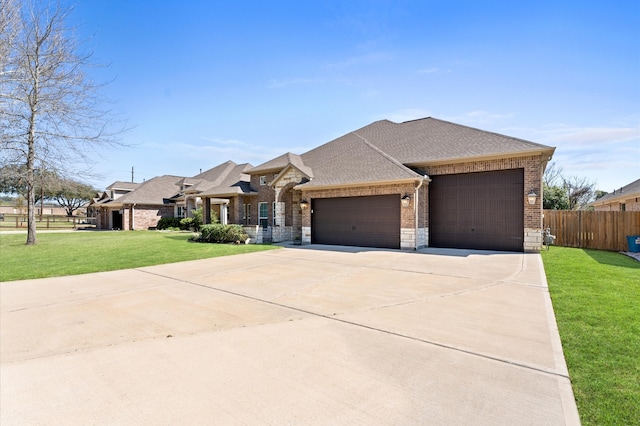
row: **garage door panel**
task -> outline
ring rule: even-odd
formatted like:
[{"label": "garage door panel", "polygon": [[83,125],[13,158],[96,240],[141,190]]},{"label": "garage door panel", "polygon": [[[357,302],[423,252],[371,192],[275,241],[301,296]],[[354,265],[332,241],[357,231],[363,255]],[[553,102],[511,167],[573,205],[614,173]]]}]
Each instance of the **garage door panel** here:
[{"label": "garage door panel", "polygon": [[369,247],[400,248],[400,194],[392,195],[312,199],[312,243]]},{"label": "garage door panel", "polygon": [[433,176],[429,188],[429,231],[430,245],[439,247],[468,248],[519,251],[523,251],[524,218],[523,205],[524,171],[520,169],[438,176]]}]

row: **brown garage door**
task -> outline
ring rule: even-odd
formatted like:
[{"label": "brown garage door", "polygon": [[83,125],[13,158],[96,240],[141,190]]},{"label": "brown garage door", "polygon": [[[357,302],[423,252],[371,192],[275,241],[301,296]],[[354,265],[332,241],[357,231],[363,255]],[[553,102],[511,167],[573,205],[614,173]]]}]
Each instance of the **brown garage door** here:
[{"label": "brown garage door", "polygon": [[523,191],[524,173],[523,168],[502,171],[433,176],[429,186],[429,245],[436,247],[464,248],[511,251],[523,251],[524,225],[524,195]]},{"label": "brown garage door", "polygon": [[316,199],[312,199],[312,229],[311,242],[317,244],[343,245],[352,246],[390,248],[400,248],[400,194],[391,195]]}]

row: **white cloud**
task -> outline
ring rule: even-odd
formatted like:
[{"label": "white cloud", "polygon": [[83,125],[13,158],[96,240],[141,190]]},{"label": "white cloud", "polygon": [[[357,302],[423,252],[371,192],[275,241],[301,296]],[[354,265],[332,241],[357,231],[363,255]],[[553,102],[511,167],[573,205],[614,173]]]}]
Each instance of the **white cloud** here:
[{"label": "white cloud", "polygon": [[371,64],[391,61],[394,57],[391,53],[387,52],[374,52],[364,55],[354,56],[338,62],[326,64],[329,69],[341,68],[347,68],[363,64],[369,65]]},{"label": "white cloud", "polygon": [[586,145],[593,145],[607,143],[615,143],[629,141],[635,139],[640,139],[640,127],[621,127],[617,128],[611,127],[602,127],[598,128],[590,127],[585,128],[563,128],[553,129],[549,131],[549,137],[556,141],[563,143]]}]

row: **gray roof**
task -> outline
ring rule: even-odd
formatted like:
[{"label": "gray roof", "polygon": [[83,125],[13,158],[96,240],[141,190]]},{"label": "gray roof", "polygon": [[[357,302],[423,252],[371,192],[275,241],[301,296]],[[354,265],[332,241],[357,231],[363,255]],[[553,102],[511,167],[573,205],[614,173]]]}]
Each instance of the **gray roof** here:
[{"label": "gray roof", "polygon": [[250,186],[250,175],[246,172],[252,168],[252,165],[247,163],[241,164],[236,164],[232,162],[226,162],[227,166],[222,173],[213,181],[209,183],[201,183],[196,187],[202,191],[198,195],[208,197],[218,197],[247,194],[252,193]]},{"label": "gray roof", "polygon": [[133,191],[123,195],[112,202],[114,204],[129,204],[160,205],[169,204],[168,199],[179,191],[181,182],[184,177],[168,175],[155,177],[146,181],[141,184]]},{"label": "gray roof", "polygon": [[593,202],[591,205],[596,206],[628,199],[640,197],[640,179],[639,179],[626,185],[619,189],[617,189]]},{"label": "gray roof", "polygon": [[429,117],[400,123],[395,123],[387,120],[377,121],[354,132],[400,162],[407,165],[422,165],[450,160],[454,161],[471,158],[501,156],[548,151],[552,153],[554,148],[536,143],[492,132],[482,130]]},{"label": "gray roof", "polygon": [[288,165],[293,165],[309,177],[313,176],[311,169],[305,164],[301,156],[290,152],[284,154],[250,169],[248,173],[254,174],[272,172],[278,172],[283,169]]},{"label": "gray roof", "polygon": [[137,188],[137,187],[142,184],[132,182],[116,181],[107,187],[106,189],[111,190],[127,190],[131,191]]},{"label": "gray roof", "polygon": [[302,155],[303,162],[313,170],[315,178],[299,186],[304,188],[358,184],[362,184],[386,181],[415,180],[423,177],[402,164],[354,132],[352,132],[337,139],[312,150]]},{"label": "gray roof", "polygon": [[546,154],[550,157],[554,153],[555,148],[521,139],[482,130],[433,118],[426,118],[400,123],[396,123],[386,120],[378,121],[356,130],[298,156],[291,153],[284,154],[251,169],[250,173],[278,172],[289,165],[295,166],[312,179],[308,182],[298,186],[305,188],[415,179],[422,177],[415,169],[432,164],[464,161],[472,159],[493,158],[512,156]]}]

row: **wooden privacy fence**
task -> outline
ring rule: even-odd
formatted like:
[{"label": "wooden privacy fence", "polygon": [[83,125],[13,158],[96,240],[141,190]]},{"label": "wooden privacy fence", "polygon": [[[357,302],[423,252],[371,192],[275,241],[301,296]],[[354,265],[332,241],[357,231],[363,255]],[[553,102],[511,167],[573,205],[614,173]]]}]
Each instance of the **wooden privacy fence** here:
[{"label": "wooden privacy fence", "polygon": [[551,228],[551,234],[556,236],[555,244],[560,246],[618,251],[628,251],[627,236],[640,235],[640,211],[580,211],[558,210],[544,210],[543,228]]}]

